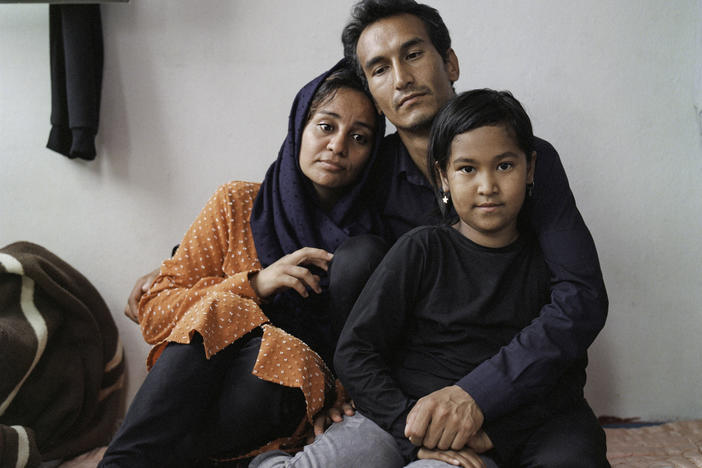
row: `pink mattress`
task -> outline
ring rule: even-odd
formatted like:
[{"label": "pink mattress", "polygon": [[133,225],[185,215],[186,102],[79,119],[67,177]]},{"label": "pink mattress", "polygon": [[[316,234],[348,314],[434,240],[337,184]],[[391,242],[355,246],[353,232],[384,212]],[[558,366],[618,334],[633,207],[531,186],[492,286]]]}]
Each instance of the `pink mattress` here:
[{"label": "pink mattress", "polygon": [[[660,425],[635,428],[605,428],[608,447],[608,458],[612,467],[649,468],[702,468],[702,420],[668,423]],[[95,468],[101,458],[105,448],[101,447],[62,464],[58,468]]]},{"label": "pink mattress", "polygon": [[653,468],[702,468],[702,420],[667,423],[660,425],[635,428],[605,428],[608,448],[608,458],[612,467]]}]

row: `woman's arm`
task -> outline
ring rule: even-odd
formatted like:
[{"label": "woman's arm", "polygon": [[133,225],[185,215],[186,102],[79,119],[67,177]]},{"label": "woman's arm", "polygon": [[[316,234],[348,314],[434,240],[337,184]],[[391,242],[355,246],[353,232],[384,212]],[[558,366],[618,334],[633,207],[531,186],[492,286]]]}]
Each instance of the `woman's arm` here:
[{"label": "woman's arm", "polygon": [[195,324],[200,318],[207,316],[210,324],[219,322],[226,324],[238,319],[265,321],[265,317],[258,306],[259,298],[249,283],[249,275],[260,269],[248,222],[251,208],[257,189],[257,184],[233,183],[219,187],[187,231],[176,254],[162,264],[159,275],[148,292],[142,297],[139,307],[139,320],[143,335],[147,342],[154,344],[166,339],[186,313]]}]

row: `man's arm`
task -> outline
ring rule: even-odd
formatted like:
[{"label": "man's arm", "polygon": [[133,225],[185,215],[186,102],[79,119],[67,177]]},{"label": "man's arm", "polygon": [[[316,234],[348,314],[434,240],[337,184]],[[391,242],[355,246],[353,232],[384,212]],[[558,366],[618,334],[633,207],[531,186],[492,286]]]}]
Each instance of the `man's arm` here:
[{"label": "man's arm", "polygon": [[494,356],[480,365],[456,383],[475,399],[488,420],[511,412],[523,403],[536,399],[557,382],[561,374],[572,364],[585,356],[587,350],[603,326],[607,315],[608,301],[594,242],[577,208],[558,154],[548,142],[536,139],[537,160],[534,199],[530,201],[530,218],[551,274],[551,302],[545,305],[537,318]]}]

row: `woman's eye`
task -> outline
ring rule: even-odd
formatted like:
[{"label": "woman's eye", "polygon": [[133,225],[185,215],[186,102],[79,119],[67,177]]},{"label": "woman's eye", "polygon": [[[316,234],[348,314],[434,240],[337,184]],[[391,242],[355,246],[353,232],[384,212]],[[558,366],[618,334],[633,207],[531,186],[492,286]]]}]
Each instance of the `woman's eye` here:
[{"label": "woman's eye", "polygon": [[333,127],[329,124],[325,123],[319,123],[318,126],[318,128],[322,130],[324,132],[328,132],[332,131]]},{"label": "woman's eye", "polygon": [[356,143],[358,143],[364,145],[369,141],[369,138],[367,136],[360,134],[353,134],[352,137]]},{"label": "woman's eye", "polygon": [[503,171],[505,171],[510,169],[515,165],[511,162],[503,162],[499,164],[498,165],[498,170]]}]

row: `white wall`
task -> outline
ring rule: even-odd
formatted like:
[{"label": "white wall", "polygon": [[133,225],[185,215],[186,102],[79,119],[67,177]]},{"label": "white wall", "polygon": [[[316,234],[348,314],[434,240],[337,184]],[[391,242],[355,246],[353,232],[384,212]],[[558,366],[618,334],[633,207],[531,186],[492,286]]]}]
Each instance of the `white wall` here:
[{"label": "white wall", "polygon": [[[148,348],[122,310],[135,278],[156,266],[167,255],[217,185],[231,179],[260,180],[276,153],[285,129],[290,102],[299,87],[342,55],[339,36],[352,2],[211,0],[205,3],[168,0],[135,1],[103,7],[106,58],[98,158],[94,162],[72,161],[44,148],[49,129],[50,102],[47,5],[0,5],[0,246],[22,238],[42,244],[82,271],[99,289],[112,310],[127,348],[130,399],[145,373],[143,363]],[[700,91],[702,0],[492,1],[461,2],[432,0],[450,27],[463,72],[457,90],[486,86],[511,89],[531,113],[537,134],[550,140],[560,152],[580,208],[598,245],[611,303],[608,324],[592,348],[587,393],[597,413],[651,419],[702,418],[702,367],[700,363],[702,322],[702,136],[694,105],[702,103]]]}]

